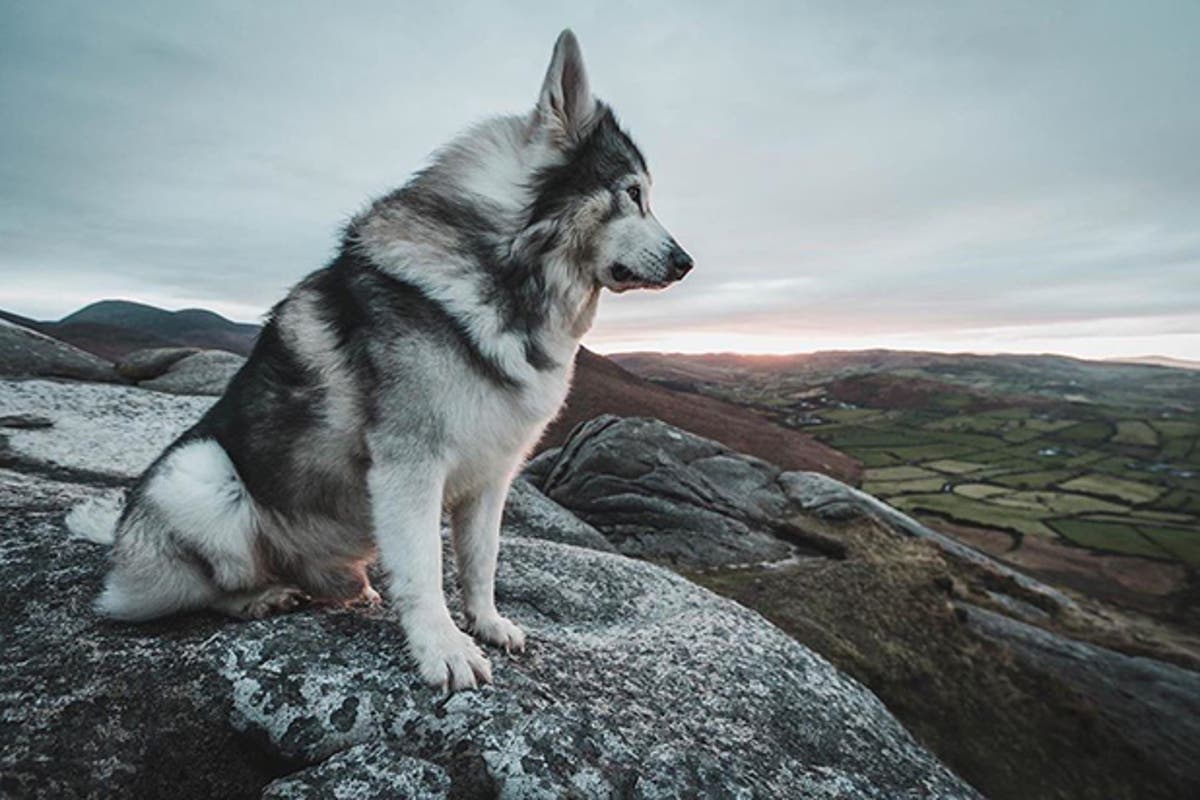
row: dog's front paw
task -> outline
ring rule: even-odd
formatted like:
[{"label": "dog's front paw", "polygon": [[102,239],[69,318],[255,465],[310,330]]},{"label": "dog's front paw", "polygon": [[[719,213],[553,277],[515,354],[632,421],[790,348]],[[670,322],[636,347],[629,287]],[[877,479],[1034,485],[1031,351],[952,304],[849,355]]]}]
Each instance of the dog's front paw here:
[{"label": "dog's front paw", "polygon": [[471,629],[475,636],[486,643],[502,648],[509,653],[520,653],[524,651],[525,645],[525,634],[519,626],[497,613],[482,615],[473,621]]},{"label": "dog's front paw", "polygon": [[477,688],[492,681],[490,663],[481,650],[471,637],[459,630],[451,620],[425,630],[416,632],[409,637],[409,649],[417,665],[419,674],[426,683],[452,692]]}]

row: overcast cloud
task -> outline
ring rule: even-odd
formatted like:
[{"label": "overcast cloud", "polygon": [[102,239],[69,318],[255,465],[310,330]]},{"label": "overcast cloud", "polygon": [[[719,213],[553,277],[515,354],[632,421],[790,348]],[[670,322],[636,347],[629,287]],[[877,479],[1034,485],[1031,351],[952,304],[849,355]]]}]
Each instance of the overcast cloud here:
[{"label": "overcast cloud", "polygon": [[128,297],[171,307],[203,305],[238,319],[255,319],[299,278],[331,257],[339,226],[371,197],[403,182],[434,148],[474,119],[531,107],[556,33],[569,24],[580,37],[596,92],[611,102],[649,157],[655,210],[697,259],[697,270],[671,292],[606,299],[588,343],[601,348],[800,350],[834,346],[933,347],[958,350],[1053,350],[1090,355],[1156,353],[1200,359],[1200,2],[1139,2],[517,3],[213,3],[0,3],[0,307],[40,318],[56,317],[100,297]]}]

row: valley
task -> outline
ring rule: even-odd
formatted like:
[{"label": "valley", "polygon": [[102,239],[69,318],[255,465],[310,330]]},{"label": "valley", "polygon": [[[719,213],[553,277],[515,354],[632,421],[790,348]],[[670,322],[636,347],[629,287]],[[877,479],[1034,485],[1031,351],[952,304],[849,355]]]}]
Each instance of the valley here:
[{"label": "valley", "polygon": [[984,550],[1105,597],[1146,605],[1147,595],[1159,596],[1159,611],[1172,603],[1200,561],[1200,375],[1192,371],[1155,366],[1087,362],[1057,357],[945,355],[873,352],[769,358],[632,354],[613,359],[638,374],[667,385],[739,403],[786,427],[803,431],[862,462],[864,490]]}]

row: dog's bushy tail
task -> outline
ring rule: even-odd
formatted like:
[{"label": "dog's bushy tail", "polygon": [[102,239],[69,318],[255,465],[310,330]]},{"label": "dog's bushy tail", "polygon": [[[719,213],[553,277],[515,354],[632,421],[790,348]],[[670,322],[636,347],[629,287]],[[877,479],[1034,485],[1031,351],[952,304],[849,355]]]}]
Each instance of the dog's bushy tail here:
[{"label": "dog's bushy tail", "polygon": [[65,518],[65,523],[72,537],[105,545],[113,544],[116,530],[122,511],[123,501],[121,497],[108,495],[89,499],[72,508]]}]

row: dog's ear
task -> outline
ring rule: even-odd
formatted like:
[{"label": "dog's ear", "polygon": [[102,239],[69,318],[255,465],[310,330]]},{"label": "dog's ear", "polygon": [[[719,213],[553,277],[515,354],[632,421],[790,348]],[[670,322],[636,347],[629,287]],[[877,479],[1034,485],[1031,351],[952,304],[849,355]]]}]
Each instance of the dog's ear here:
[{"label": "dog's ear", "polygon": [[598,106],[592,94],[578,41],[570,29],[566,29],[558,36],[540,94],[537,109],[540,122],[549,128],[554,138],[567,143],[578,140],[588,128]]}]

